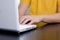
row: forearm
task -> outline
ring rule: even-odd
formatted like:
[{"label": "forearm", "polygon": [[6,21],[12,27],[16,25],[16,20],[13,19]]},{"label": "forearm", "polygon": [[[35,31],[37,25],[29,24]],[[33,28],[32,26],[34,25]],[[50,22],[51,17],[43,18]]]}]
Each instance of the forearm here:
[{"label": "forearm", "polygon": [[44,15],[42,16],[43,18],[42,22],[43,21],[49,23],[56,23],[54,22],[60,23],[60,13],[55,13],[57,14],[48,15]]},{"label": "forearm", "polygon": [[25,13],[24,11],[23,13],[23,9],[22,11],[20,7],[19,12],[19,17],[23,16]]},{"label": "forearm", "polygon": [[25,14],[26,10],[23,10],[25,9],[20,6],[19,11],[19,17],[23,16]]},{"label": "forearm", "polygon": [[21,3],[19,6],[18,11],[19,9],[19,17],[23,16],[26,12],[26,11],[29,6],[24,3]]}]

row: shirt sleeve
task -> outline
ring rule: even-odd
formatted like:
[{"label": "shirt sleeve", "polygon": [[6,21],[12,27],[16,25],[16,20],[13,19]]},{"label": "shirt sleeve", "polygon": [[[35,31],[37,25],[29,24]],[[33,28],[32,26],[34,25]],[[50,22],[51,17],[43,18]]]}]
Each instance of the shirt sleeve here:
[{"label": "shirt sleeve", "polygon": [[58,5],[60,5],[60,0],[58,0]]},{"label": "shirt sleeve", "polygon": [[22,2],[28,5],[30,5],[30,0],[19,0]]}]

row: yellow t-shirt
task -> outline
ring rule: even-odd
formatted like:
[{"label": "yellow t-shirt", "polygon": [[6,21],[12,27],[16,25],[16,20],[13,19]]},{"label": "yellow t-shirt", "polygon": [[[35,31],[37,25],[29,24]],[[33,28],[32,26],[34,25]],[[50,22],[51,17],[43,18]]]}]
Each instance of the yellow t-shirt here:
[{"label": "yellow t-shirt", "polygon": [[[48,14],[52,14],[56,13],[57,9],[57,5],[60,5],[60,0],[21,0],[21,2],[23,2],[29,6],[30,6],[30,11],[29,15],[41,15]],[[36,24],[38,25],[36,26],[41,27],[47,24],[48,23],[41,22]]]}]

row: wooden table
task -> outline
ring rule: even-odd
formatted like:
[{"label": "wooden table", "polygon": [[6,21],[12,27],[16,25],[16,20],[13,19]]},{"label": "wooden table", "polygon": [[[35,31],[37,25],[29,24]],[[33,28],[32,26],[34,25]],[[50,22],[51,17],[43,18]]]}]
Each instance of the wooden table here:
[{"label": "wooden table", "polygon": [[60,24],[49,24],[44,27],[40,29],[35,30],[24,34],[20,36],[20,40],[60,40]]},{"label": "wooden table", "polygon": [[49,24],[44,27],[39,29],[33,30],[29,32],[27,32],[21,35],[17,36],[13,36],[9,34],[9,35],[3,33],[2,35],[0,31],[0,40],[60,40],[60,24]]}]

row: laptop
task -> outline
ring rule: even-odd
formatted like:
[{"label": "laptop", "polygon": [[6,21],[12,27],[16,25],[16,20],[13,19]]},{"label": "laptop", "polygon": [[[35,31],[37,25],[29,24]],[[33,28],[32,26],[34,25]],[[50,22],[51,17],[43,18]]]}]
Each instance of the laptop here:
[{"label": "laptop", "polygon": [[36,28],[36,25],[26,25],[28,24],[25,25],[19,24],[19,19],[18,12],[18,8],[19,0],[0,0],[0,29],[2,29],[14,31],[22,32],[30,30]]}]

